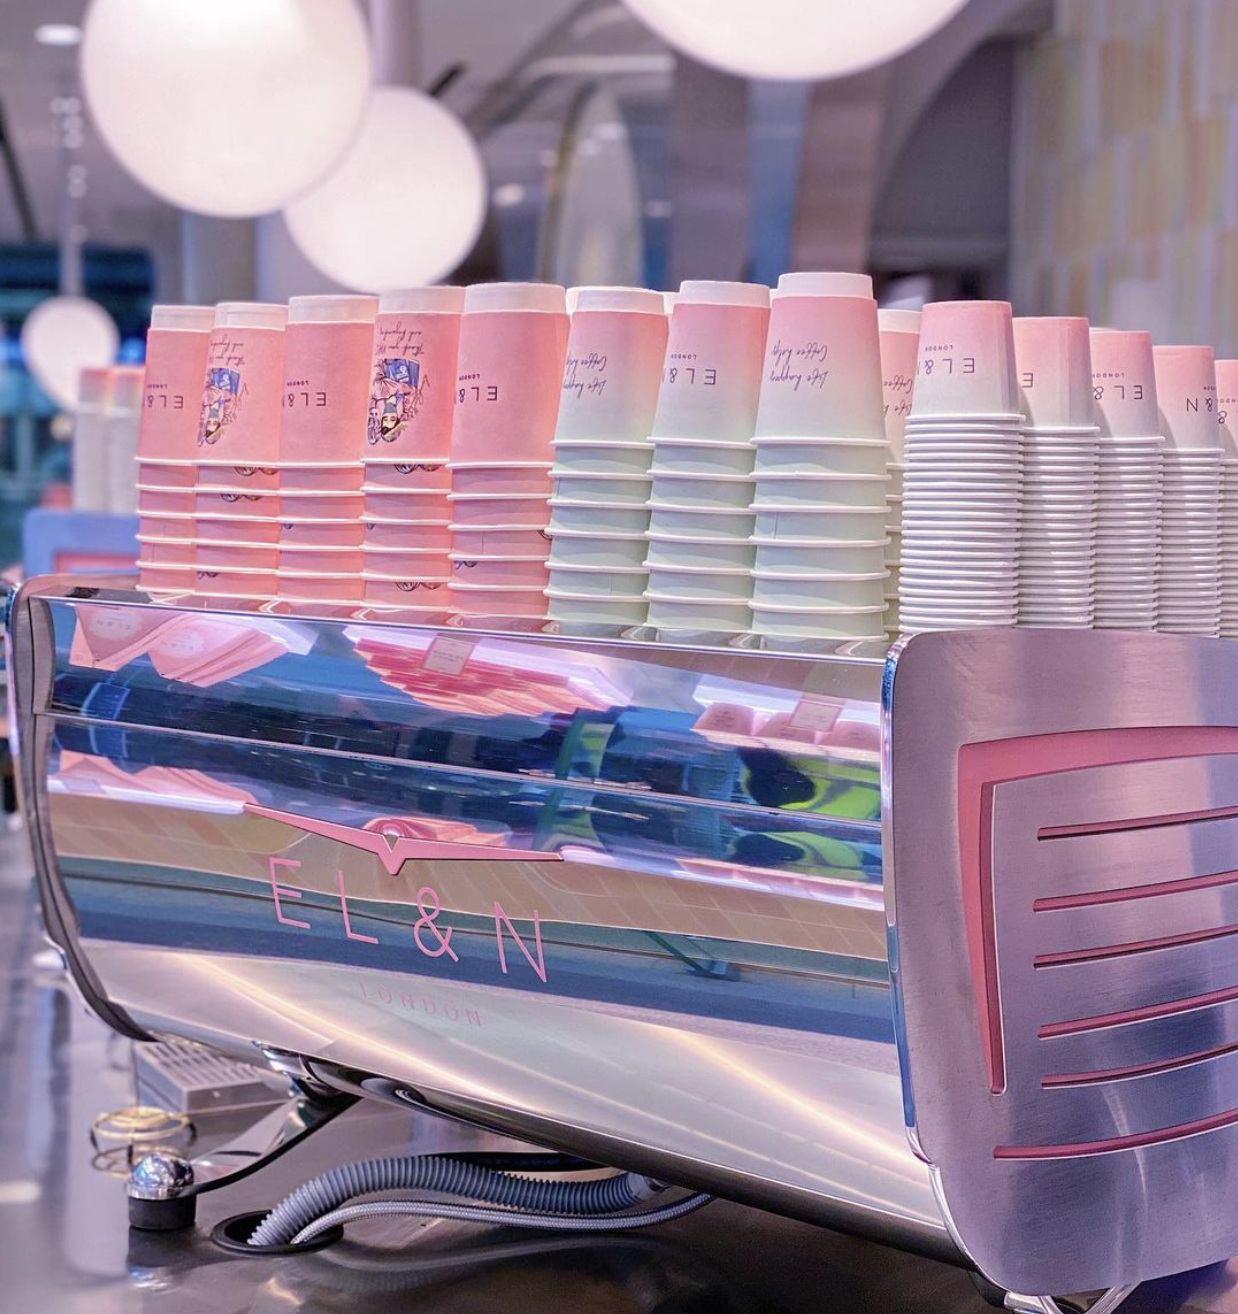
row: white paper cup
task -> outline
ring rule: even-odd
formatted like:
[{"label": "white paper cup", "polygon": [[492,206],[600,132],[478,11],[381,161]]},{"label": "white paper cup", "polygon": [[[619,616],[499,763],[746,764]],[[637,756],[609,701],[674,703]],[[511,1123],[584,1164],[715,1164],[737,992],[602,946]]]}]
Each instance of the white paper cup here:
[{"label": "white paper cup", "polygon": [[572,441],[557,438],[553,444],[554,458],[552,473],[605,474],[619,474],[642,475],[647,471],[652,461],[654,452],[653,443],[647,440],[608,443],[599,441]]},{"label": "white paper cup", "polygon": [[553,567],[565,565],[581,565],[596,568],[643,568],[646,552],[646,543],[643,535],[617,536],[555,533],[548,564]]},{"label": "white paper cup", "polygon": [[806,507],[826,505],[865,508],[885,508],[886,479],[884,474],[860,475],[799,473],[795,474],[761,474],[756,478],[752,506],[757,509],[767,506]]},{"label": "white paper cup", "polygon": [[753,491],[752,479],[746,476],[735,476],[665,473],[654,478],[649,501],[649,507],[725,509],[745,510],[750,504]]},{"label": "white paper cup", "polygon": [[823,473],[854,475],[886,476],[889,452],[886,440],[816,440],[790,439],[776,436],[755,439],[756,453],[755,474],[800,474]]},{"label": "white paper cup", "polygon": [[549,618],[565,624],[609,624],[626,626],[643,624],[646,618],[647,605],[643,597],[608,596],[599,594],[577,593],[551,586],[545,591]]},{"label": "white paper cup", "polygon": [[1157,433],[1159,422],[1151,336],[1148,332],[1091,329],[1090,344],[1095,421],[1107,438],[1140,437]]},{"label": "white paper cup", "polygon": [[649,568],[673,568],[684,565],[702,568],[751,569],[755,558],[756,546],[744,540],[701,538],[691,539],[680,536],[666,536],[652,533],[647,536],[647,553],[645,561]]},{"label": "white paper cup", "polygon": [[794,508],[763,508],[756,513],[753,535],[758,539],[806,541],[843,540],[866,542],[884,538],[884,508],[876,511],[858,510],[806,510]]},{"label": "white paper cup", "polygon": [[751,444],[738,442],[719,443],[696,439],[664,439],[656,437],[652,441],[656,452],[650,473],[655,476],[666,473],[712,476],[716,474],[746,478],[751,472],[756,452]]},{"label": "white paper cup", "polygon": [[594,533],[641,534],[649,525],[649,511],[644,507],[634,507],[607,502],[589,501],[567,501],[552,497],[549,506],[550,511],[549,530],[552,536],[562,531]]},{"label": "white paper cup", "polygon": [[747,539],[753,532],[755,518],[746,505],[743,509],[728,508],[672,507],[653,506],[648,512],[648,532],[665,537]]},{"label": "white paper cup", "polygon": [[884,637],[883,617],[885,604],[851,608],[753,606],[752,627],[754,633],[791,638],[846,639],[878,639]]},{"label": "white paper cup", "polygon": [[573,471],[556,473],[553,497],[570,501],[604,501],[610,503],[643,506],[649,498],[652,485],[650,477],[645,474],[599,474]]},{"label": "white paper cup", "polygon": [[847,576],[841,575],[821,575],[815,576],[754,572],[752,580],[752,607],[773,606],[799,606],[856,607],[875,606],[883,600],[885,574],[877,573]]},{"label": "white paper cup", "polygon": [[701,599],[693,597],[672,597],[647,594],[649,624],[657,628],[721,631],[736,633],[745,632],[750,628],[750,610],[747,601]]},{"label": "white paper cup", "polygon": [[1011,308],[1008,302],[988,301],[930,302],[922,311],[916,375],[911,417],[1010,414],[1019,412]]},{"label": "white paper cup", "polygon": [[919,311],[879,310],[878,315],[885,429],[887,441],[897,460],[903,451],[906,426],[911,410],[917,359],[920,318]]},{"label": "white paper cup", "polygon": [[752,578],[749,570],[683,566],[673,569],[655,567],[649,568],[647,589],[650,595],[709,600],[746,600],[751,594]]},{"label": "white paper cup", "polygon": [[598,567],[580,564],[552,564],[548,585],[549,589],[565,591],[575,594],[611,597],[635,597],[644,595],[648,577],[643,567],[620,567],[616,568]]},{"label": "white paper cup", "polygon": [[1220,429],[1217,416],[1217,396],[1214,356],[1211,346],[1154,346],[1153,353],[1156,387],[1161,430],[1167,441],[1167,446],[1182,450],[1201,449],[1220,449]]},{"label": "white paper cup", "polygon": [[793,543],[762,541],[755,543],[754,570],[774,574],[794,575],[845,574],[882,574],[885,569],[886,540],[876,540],[868,543],[829,542],[811,543]]}]

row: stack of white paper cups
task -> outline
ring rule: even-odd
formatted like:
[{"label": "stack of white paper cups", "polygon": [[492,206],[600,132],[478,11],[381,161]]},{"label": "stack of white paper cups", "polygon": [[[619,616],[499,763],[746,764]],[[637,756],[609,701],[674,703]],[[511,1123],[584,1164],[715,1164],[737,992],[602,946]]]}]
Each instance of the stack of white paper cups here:
[{"label": "stack of white paper cups", "polygon": [[[569,327],[563,287],[538,283],[494,283],[467,287],[459,338],[456,400],[451,438],[452,606],[466,616],[543,618],[546,611],[550,471]],[[542,531],[515,541],[517,530]]]},{"label": "stack of white paper cups", "polygon": [[1222,453],[1221,503],[1220,516],[1221,597],[1220,632],[1222,637],[1238,637],[1238,360],[1216,360],[1215,364]]},{"label": "stack of white paper cups", "polygon": [[783,276],[773,297],[755,435],[755,558],[752,587],[753,631],[774,639],[874,639],[884,637],[886,484],[889,452],[885,431],[877,307],[868,276],[848,273],[792,273]]},{"label": "stack of white paper cups", "polygon": [[1162,454],[1151,339],[1147,332],[1094,329],[1090,332],[1094,412],[1100,431],[1099,487],[1097,517],[1094,628],[1145,630],[1155,629],[1157,576],[1160,550]]},{"label": "stack of white paper cups", "polygon": [[1098,485],[1099,431],[1094,419],[1088,321],[1081,317],[1015,318],[1013,329],[1021,404],[1026,418],[1024,445],[1023,507],[1019,563],[1019,624],[1054,627],[1091,628],[1093,614]]},{"label": "stack of white paper cups", "polygon": [[573,308],[554,445],[554,493],[551,500],[548,616],[565,626],[590,625],[630,626],[645,621],[646,535],[653,449],[650,437],[667,340],[667,321],[661,292],[630,288],[584,287],[568,290]]},{"label": "stack of white paper cups", "polygon": [[1022,481],[1022,415],[1018,408],[1011,307],[1004,301],[931,302],[922,312],[912,408],[907,424],[900,587],[900,623],[903,631],[1013,625],[1017,616],[1018,542]]},{"label": "stack of white paper cups", "polygon": [[1220,624],[1220,567],[1219,526],[1221,466],[1220,427],[1217,416],[1217,393],[1213,350],[1205,346],[1158,346],[1154,348],[1155,378],[1161,428],[1166,441],[1163,456],[1162,547],[1158,591],[1158,630],[1217,636]]},{"label": "stack of white paper cups", "polygon": [[919,337],[920,313],[914,310],[883,309],[878,312],[886,441],[889,448],[886,527],[888,542],[885,552],[887,575],[885,583],[885,623],[887,635],[899,633],[899,573],[902,531],[902,510],[905,469],[905,430],[911,406]]},{"label": "stack of white paper cups", "polygon": [[667,348],[653,423],[654,462],[648,508],[648,621],[668,639],[699,642],[739,635],[750,630],[753,438],[769,315],[769,290],[762,285],[688,280],[682,284],[670,320]]}]

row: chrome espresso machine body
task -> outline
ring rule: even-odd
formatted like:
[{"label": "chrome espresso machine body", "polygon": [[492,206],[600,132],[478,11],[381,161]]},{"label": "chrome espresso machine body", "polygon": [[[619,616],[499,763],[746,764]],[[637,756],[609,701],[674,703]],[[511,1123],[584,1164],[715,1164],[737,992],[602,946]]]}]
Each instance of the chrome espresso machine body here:
[{"label": "chrome espresso machine body", "polygon": [[1066,1292],[1120,1286],[1238,1253],[1238,1221],[1228,1207],[1238,1154],[1238,646],[1222,641],[1130,634],[1007,630],[918,636],[891,652],[798,655],[400,623],[397,614],[287,615],[157,603],[130,589],[43,578],[10,598],[9,656],[23,791],[47,925],[91,1006],[128,1034],[196,1040],[250,1061],[290,1064],[325,1087],[411,1102],[494,1129],[972,1266],[1007,1291]]}]

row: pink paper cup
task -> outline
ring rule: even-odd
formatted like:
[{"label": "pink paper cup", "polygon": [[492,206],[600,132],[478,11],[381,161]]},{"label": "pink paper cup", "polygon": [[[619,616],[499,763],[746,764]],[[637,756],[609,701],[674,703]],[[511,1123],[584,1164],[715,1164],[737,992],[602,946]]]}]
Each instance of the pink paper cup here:
[{"label": "pink paper cup", "polygon": [[930,302],[922,311],[915,383],[913,389],[911,417],[1009,414],[1019,411],[1019,404],[1010,303],[997,301]]},{"label": "pink paper cup", "polygon": [[550,537],[546,530],[538,528],[515,528],[503,527],[476,529],[454,526],[451,537],[451,547],[454,552],[466,558],[489,556],[517,556],[530,557],[545,556],[550,547]]},{"label": "pink paper cup", "polygon": [[453,605],[449,589],[450,581],[446,576],[392,576],[369,571],[362,576],[365,602],[383,606],[427,610],[449,610]]},{"label": "pink paper cup", "polygon": [[880,354],[876,301],[869,297],[839,296],[795,296],[776,293],[772,301],[755,432],[758,438],[766,435],[873,439],[885,437]]},{"label": "pink paper cup", "polygon": [[155,486],[165,488],[193,488],[197,482],[198,469],[196,463],[190,460],[182,462],[164,461],[155,461],[139,458],[137,482],[139,486]]},{"label": "pink paper cup", "polygon": [[444,456],[440,458],[428,458],[418,461],[401,462],[385,461],[366,461],[364,468],[364,489],[392,489],[397,491],[434,489],[446,492],[451,490],[452,479],[447,460]]},{"label": "pink paper cup", "polygon": [[1214,355],[1211,346],[1156,346],[1152,349],[1161,434],[1165,436],[1167,449],[1211,449],[1220,447],[1220,429],[1217,412],[1217,390]]},{"label": "pink paper cup", "polygon": [[367,450],[376,457],[406,460],[444,459],[449,449],[455,397],[461,315],[464,304],[463,288],[431,287],[385,293],[380,299],[370,367],[370,393],[366,435]]},{"label": "pink paper cup", "polygon": [[747,441],[755,429],[769,322],[768,289],[754,284],[688,281],[683,284],[670,321],[668,341],[652,431],[662,436],[707,438],[722,441]]},{"label": "pink paper cup", "polygon": [[[156,306],[152,308],[150,329],[147,335],[142,404],[137,451],[141,461],[193,461],[196,457],[202,398],[215,311],[211,306]],[[152,483],[164,482],[153,478]]]},{"label": "pink paper cup", "polygon": [[545,556],[535,557],[466,557],[454,552],[451,556],[453,587],[457,582],[489,586],[519,586],[543,590],[550,579]]},{"label": "pink paper cup", "polygon": [[421,489],[369,488],[364,491],[364,514],[366,519],[418,521],[449,521],[453,516],[448,494],[439,488]]},{"label": "pink paper cup", "polygon": [[204,567],[200,563],[196,570],[195,592],[209,596],[238,597],[252,599],[270,599],[276,595],[277,582],[274,570],[240,568]]},{"label": "pink paper cup", "polygon": [[363,521],[363,546],[367,549],[391,550],[434,551],[448,552],[452,545],[452,533],[449,520],[412,521],[367,519]]},{"label": "pink paper cup", "polygon": [[274,571],[277,563],[277,550],[270,545],[242,542],[210,542],[199,540],[197,548],[196,565],[201,569],[221,569],[232,570],[238,568],[249,571]]},{"label": "pink paper cup", "polygon": [[552,488],[549,463],[453,464],[451,468],[451,489],[456,494],[529,494],[549,497]]},{"label": "pink paper cup", "polygon": [[1088,321],[1081,317],[1018,317],[1013,320],[1015,354],[1022,409],[1032,428],[1055,429],[1065,427],[1073,428],[1094,425],[1093,386]]},{"label": "pink paper cup", "polygon": [[140,541],[148,541],[156,539],[192,539],[195,535],[195,522],[192,515],[179,515],[168,513],[145,515],[139,519],[138,537]]},{"label": "pink paper cup", "polygon": [[280,542],[278,563],[281,574],[291,572],[295,574],[316,571],[321,571],[331,575],[350,574],[359,574],[363,568],[363,554],[360,546],[317,546],[305,545],[293,546]]},{"label": "pink paper cup", "polygon": [[1090,333],[1094,418],[1103,436],[1111,438],[1144,438],[1160,433],[1152,342],[1148,332],[1092,329]]},{"label": "pink paper cup", "polygon": [[234,517],[221,516],[213,518],[199,517],[195,520],[195,535],[200,539],[221,543],[249,543],[273,547],[280,539],[280,522],[274,518],[264,519],[238,516]]},{"label": "pink paper cup", "polygon": [[228,517],[258,518],[264,520],[277,520],[279,509],[279,499],[276,494],[267,492],[246,492],[223,490],[205,490],[200,488],[195,491],[193,500],[195,516],[199,519],[214,519]]},{"label": "pink paper cup", "polygon": [[482,284],[467,288],[460,330],[450,455],[453,462],[549,461],[559,405],[569,328],[562,288],[546,285]]},{"label": "pink paper cup", "polygon": [[531,588],[465,584],[453,577],[451,584],[452,606],[462,614],[473,616],[497,616],[543,619],[546,613],[546,599],[541,589]]},{"label": "pink paper cup", "polygon": [[156,514],[183,515],[192,514],[194,509],[194,493],[190,490],[182,488],[165,488],[138,484],[138,509],[140,515]]},{"label": "pink paper cup", "polygon": [[529,495],[478,495],[452,494],[449,499],[453,523],[466,527],[491,527],[516,525],[537,528],[545,527],[549,519],[549,505],[546,497]]},{"label": "pink paper cup", "polygon": [[283,464],[279,470],[279,487],[281,491],[339,493],[352,493],[361,491],[364,469],[360,462],[307,465]]},{"label": "pink paper cup", "polygon": [[1214,364],[1218,396],[1218,417],[1223,458],[1227,461],[1238,459],[1238,360],[1216,360]]},{"label": "pink paper cup", "polygon": [[360,493],[341,492],[337,493],[283,490],[279,497],[280,517],[292,520],[330,520],[334,521],[360,518],[365,507],[365,497]]},{"label": "pink paper cup", "polygon": [[319,519],[294,519],[280,518],[278,540],[281,545],[293,548],[308,547],[352,548],[359,551],[363,536],[363,523],[357,519],[342,518],[337,520]]},{"label": "pink paper cup", "polygon": [[879,310],[878,314],[883,396],[883,410],[886,436],[894,460],[902,460],[907,419],[910,415],[918,349],[920,312],[901,310]]},{"label": "pink paper cup", "polygon": [[575,288],[576,302],[572,316],[556,428],[556,441],[607,441],[642,440],[651,434],[668,335],[668,324],[661,295],[643,288]]},{"label": "pink paper cup", "polygon": [[281,598],[293,601],[359,602],[363,600],[365,590],[360,572],[329,573],[321,571],[308,571],[304,572],[287,570],[282,565],[278,575],[278,593]]},{"label": "pink paper cup", "polygon": [[402,579],[445,579],[451,576],[452,564],[447,550],[425,549],[386,549],[367,546],[364,550],[364,573]]},{"label": "pink paper cup", "polygon": [[284,363],[284,382],[279,450],[282,462],[360,462],[370,403],[370,373],[378,298],[356,295],[292,297],[289,304]]},{"label": "pink paper cup", "polygon": [[196,581],[193,567],[170,565],[158,565],[139,559],[139,586],[144,590],[152,592],[193,592]]},{"label": "pink paper cup", "polygon": [[253,493],[276,490],[279,485],[279,470],[273,465],[256,465],[203,462],[198,466],[197,488],[222,489]]},{"label": "pink paper cup", "polygon": [[232,302],[218,305],[209,342],[206,378],[201,403],[197,447],[200,460],[246,467],[271,465],[279,459],[287,308],[281,305]]},{"label": "pink paper cup", "polygon": [[192,566],[195,560],[193,539],[174,539],[163,537],[149,537],[139,533],[136,538],[139,544],[139,555],[143,563],[155,566]]}]

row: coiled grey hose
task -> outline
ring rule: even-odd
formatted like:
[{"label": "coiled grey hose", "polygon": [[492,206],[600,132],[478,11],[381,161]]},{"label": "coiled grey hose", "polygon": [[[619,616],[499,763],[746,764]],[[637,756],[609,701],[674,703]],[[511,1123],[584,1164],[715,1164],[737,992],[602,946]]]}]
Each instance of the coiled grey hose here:
[{"label": "coiled grey hose", "polygon": [[270,1211],[248,1240],[254,1246],[285,1245],[309,1223],[357,1196],[383,1191],[404,1190],[455,1196],[543,1215],[598,1215],[618,1212],[649,1198],[660,1189],[639,1175],[625,1173],[583,1182],[548,1181],[527,1178],[440,1156],[423,1155],[366,1160],[337,1167],[303,1184]]},{"label": "coiled grey hose", "polygon": [[707,1194],[697,1194],[682,1199],[673,1204],[633,1214],[609,1216],[575,1217],[548,1214],[514,1213],[488,1207],[414,1201],[377,1201],[344,1206],[316,1219],[292,1238],[294,1244],[310,1241],[333,1226],[362,1218],[384,1216],[419,1216],[444,1218],[490,1225],[577,1232],[597,1232],[635,1229],[673,1221],[710,1203],[714,1197]]}]

